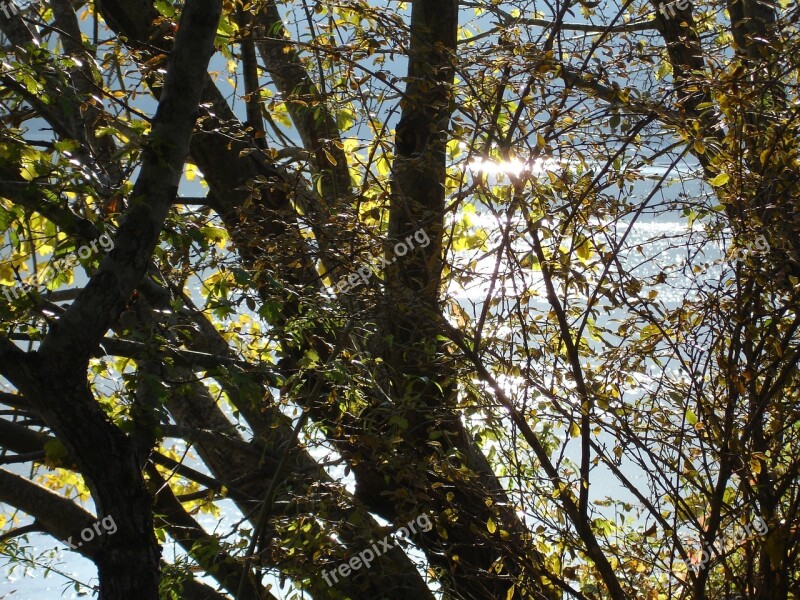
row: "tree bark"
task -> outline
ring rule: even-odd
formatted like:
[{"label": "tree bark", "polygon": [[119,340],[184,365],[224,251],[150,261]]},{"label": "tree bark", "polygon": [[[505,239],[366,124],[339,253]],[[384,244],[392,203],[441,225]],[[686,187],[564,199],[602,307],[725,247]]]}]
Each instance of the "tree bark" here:
[{"label": "tree bark", "polygon": [[85,476],[101,517],[112,516],[119,527],[115,534],[102,539],[103,551],[97,556],[101,600],[119,600],[132,598],[157,599],[160,552],[153,533],[152,511],[136,457],[126,436],[110,423],[89,390],[86,379],[87,362],[105,331],[114,323],[144,273],[175,194],[188,150],[201,90],[221,12],[221,2],[213,0],[189,0],[181,16],[181,25],[168,66],[164,95],[156,114],[142,169],[133,192],[133,206],[126,214],[116,237],[114,250],[106,257],[99,271],[50,331],[36,352],[27,355],[6,340],[0,347],[2,373],[22,392],[65,446]]}]

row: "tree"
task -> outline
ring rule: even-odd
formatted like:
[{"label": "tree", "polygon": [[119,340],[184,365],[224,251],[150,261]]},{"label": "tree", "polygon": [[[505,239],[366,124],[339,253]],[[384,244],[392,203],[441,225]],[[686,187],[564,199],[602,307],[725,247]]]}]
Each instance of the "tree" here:
[{"label": "tree", "polygon": [[[21,526],[9,520],[0,548],[12,563],[24,560],[25,535],[37,530],[64,541],[91,531],[73,550],[97,563],[101,598],[425,598],[797,598],[797,557],[798,237],[798,7],[757,2],[559,4],[542,13],[525,1],[481,3],[423,0],[384,7],[357,0],[309,3],[111,0],[91,5],[56,0],[0,15],[5,45],[1,80],[0,221],[5,232],[0,370],[8,391],[0,393],[0,502],[30,517]],[[240,519],[231,531],[210,531],[196,517],[224,507]],[[637,222],[682,219],[683,233],[663,229],[643,238]],[[69,496],[71,488],[93,499],[95,516]],[[170,539],[184,554],[165,560],[159,547]],[[9,465],[31,465],[28,478]]]}]

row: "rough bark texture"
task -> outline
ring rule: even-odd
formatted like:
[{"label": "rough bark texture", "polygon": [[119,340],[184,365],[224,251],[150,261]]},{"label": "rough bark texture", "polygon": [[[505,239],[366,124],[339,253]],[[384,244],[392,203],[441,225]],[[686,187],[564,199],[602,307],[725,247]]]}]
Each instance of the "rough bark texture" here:
[{"label": "rough bark texture", "polygon": [[139,466],[128,438],[109,422],[89,390],[86,379],[87,361],[106,330],[115,322],[146,269],[166,215],[173,202],[188,149],[195,116],[221,10],[220,2],[196,0],[186,3],[174,51],[169,61],[164,96],[157,112],[142,169],[133,193],[133,203],[115,237],[115,251],[107,257],[97,274],[48,333],[37,352],[25,354],[8,341],[0,348],[2,372],[25,396],[65,446],[85,476],[101,517],[112,516],[119,527],[115,535],[102,538],[103,548],[96,560],[101,584],[100,599],[158,598],[159,550],[154,536],[149,494],[145,490]]}]

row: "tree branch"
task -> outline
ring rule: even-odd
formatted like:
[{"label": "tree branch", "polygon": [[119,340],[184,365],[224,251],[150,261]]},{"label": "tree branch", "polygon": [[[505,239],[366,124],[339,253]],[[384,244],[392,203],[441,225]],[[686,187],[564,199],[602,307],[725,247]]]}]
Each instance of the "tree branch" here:
[{"label": "tree branch", "polygon": [[208,534],[197,521],[188,514],[155,467],[151,465],[146,468],[149,477],[148,486],[155,500],[155,506],[157,513],[164,516],[159,518],[160,523],[191,557],[223,587],[233,595],[240,578],[245,582],[236,595],[237,600],[277,600],[269,591],[262,588],[260,581],[246,565],[236,560],[220,547],[218,540]]},{"label": "tree branch", "polygon": [[46,356],[73,356],[78,361],[86,361],[104,333],[119,316],[126,302],[146,271],[163,223],[176,195],[184,163],[189,152],[189,141],[195,122],[209,60],[214,50],[213,41],[221,11],[220,0],[196,0],[187,4],[181,16],[181,23],[167,67],[167,75],[151,133],[146,143],[141,171],[131,195],[131,204],[114,238],[114,248],[104,259],[98,271],[41,344],[40,352]]},{"label": "tree branch", "polygon": [[[24,478],[0,469],[0,501],[11,505],[34,517],[41,530],[59,540],[65,540],[74,536],[97,521],[96,517],[78,506],[74,502]],[[71,550],[93,560],[101,550],[101,537],[95,539]]]}]

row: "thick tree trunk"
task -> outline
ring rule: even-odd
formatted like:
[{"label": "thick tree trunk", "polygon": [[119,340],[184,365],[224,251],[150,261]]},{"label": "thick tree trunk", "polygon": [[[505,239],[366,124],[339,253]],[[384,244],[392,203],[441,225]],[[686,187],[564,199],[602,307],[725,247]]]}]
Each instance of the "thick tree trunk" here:
[{"label": "thick tree trunk", "polygon": [[142,477],[129,440],[120,430],[109,422],[89,391],[84,372],[62,363],[63,359],[44,360],[38,355],[28,356],[18,350],[8,348],[3,364],[10,367],[9,377],[63,442],[83,473],[90,488],[101,518],[112,517],[118,531],[100,538],[101,548],[93,559],[97,565],[101,588],[100,597],[104,600],[121,600],[135,597],[156,600],[158,596],[160,551],[153,533],[151,500],[144,487]]},{"label": "thick tree trunk", "polygon": [[[386,466],[361,478],[359,494],[377,504],[389,492],[406,487],[411,503],[426,495],[431,499],[427,509],[441,516],[457,505],[460,518],[440,522],[448,537],[445,543],[436,531],[418,537],[430,561],[448,575],[451,591],[461,598],[504,598],[524,568],[511,557],[529,556],[528,572],[541,573],[542,557],[530,547],[526,528],[510,508],[511,504],[485,458],[469,436],[454,409],[456,393],[446,354],[439,337],[443,316],[440,297],[442,276],[447,134],[454,101],[452,94],[459,6],[455,0],[418,0],[412,4],[408,77],[401,119],[396,129],[396,155],[393,166],[386,281],[384,331],[377,335],[390,341],[384,350],[395,405],[389,410],[407,424],[399,434],[405,439],[398,447],[388,447],[371,462]],[[501,528],[511,533],[506,543],[485,536],[479,543],[474,532],[484,530],[489,519],[502,523]],[[421,469],[404,469],[395,458],[395,452],[406,461],[421,465]],[[538,598],[555,598],[554,592],[541,587],[536,592]],[[498,560],[503,561],[503,575],[490,575]],[[400,506],[392,510],[401,514],[414,508]],[[512,597],[522,598],[519,585]],[[412,249],[402,255],[401,243]],[[392,484],[386,485],[383,475],[388,475]]]},{"label": "thick tree trunk", "polygon": [[116,322],[136,285],[144,274],[165,219],[175,197],[196,116],[203,79],[211,54],[222,7],[220,0],[189,0],[184,7],[173,53],[168,62],[164,93],[155,117],[139,177],[134,188],[132,202],[118,230],[113,251],[107,255],[97,273],[51,329],[37,352],[26,354],[7,341],[0,348],[0,371],[20,390],[63,443],[85,477],[101,518],[112,517],[118,531],[104,537],[102,551],[97,556],[101,600],[158,599],[160,551],[154,535],[151,500],[145,489],[137,457],[128,438],[109,420],[93,397],[86,380],[87,363],[105,332]]}]

